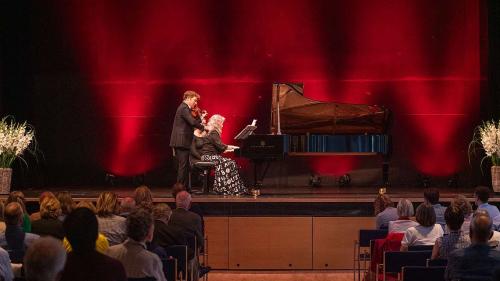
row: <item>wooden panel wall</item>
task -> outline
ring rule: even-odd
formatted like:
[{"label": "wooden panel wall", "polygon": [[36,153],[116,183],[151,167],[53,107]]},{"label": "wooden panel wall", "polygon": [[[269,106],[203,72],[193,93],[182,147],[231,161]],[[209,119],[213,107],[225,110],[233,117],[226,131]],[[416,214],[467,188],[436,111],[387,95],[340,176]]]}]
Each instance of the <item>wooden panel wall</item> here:
[{"label": "wooden panel wall", "polygon": [[353,243],[357,238],[359,229],[369,229],[375,226],[373,217],[205,217],[205,231],[208,238],[209,265],[214,269],[348,269],[352,268]]},{"label": "wooden panel wall", "polygon": [[205,234],[208,240],[208,265],[215,269],[227,269],[228,267],[228,224],[228,217],[205,217]]},{"label": "wooden panel wall", "polygon": [[314,256],[313,265],[314,269],[350,269],[354,266],[352,262],[353,256],[353,247],[354,241],[358,239],[359,229],[375,229],[375,220],[371,217],[313,217],[313,250]]},{"label": "wooden panel wall", "polygon": [[229,269],[312,269],[312,217],[229,217]]}]

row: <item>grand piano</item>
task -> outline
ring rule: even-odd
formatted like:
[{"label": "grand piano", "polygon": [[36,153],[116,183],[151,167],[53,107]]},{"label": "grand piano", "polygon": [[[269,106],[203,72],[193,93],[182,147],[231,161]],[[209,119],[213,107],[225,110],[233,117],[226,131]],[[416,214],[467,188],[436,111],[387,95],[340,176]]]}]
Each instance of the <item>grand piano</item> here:
[{"label": "grand piano", "polygon": [[[261,185],[270,162],[292,156],[354,155],[358,156],[379,155],[383,156],[382,173],[382,184],[389,184],[388,173],[388,166],[390,154],[390,137],[387,133],[390,119],[390,111],[383,107],[375,105],[350,104],[330,102],[322,102],[303,97],[303,84],[291,83],[273,83],[270,134],[252,134],[242,141],[239,149],[235,150],[235,156],[246,157],[255,163],[254,180],[256,187]],[[261,164],[266,164],[263,171],[259,172]]]}]

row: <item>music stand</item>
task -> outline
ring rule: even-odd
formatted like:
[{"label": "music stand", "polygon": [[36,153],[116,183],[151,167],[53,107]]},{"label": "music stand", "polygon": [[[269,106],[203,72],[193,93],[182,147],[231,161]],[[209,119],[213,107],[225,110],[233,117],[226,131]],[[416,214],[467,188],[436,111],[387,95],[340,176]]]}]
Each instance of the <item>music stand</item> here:
[{"label": "music stand", "polygon": [[245,139],[254,132],[257,127],[258,126],[252,125],[247,125],[241,132],[236,135],[234,139],[237,140],[241,140]]}]

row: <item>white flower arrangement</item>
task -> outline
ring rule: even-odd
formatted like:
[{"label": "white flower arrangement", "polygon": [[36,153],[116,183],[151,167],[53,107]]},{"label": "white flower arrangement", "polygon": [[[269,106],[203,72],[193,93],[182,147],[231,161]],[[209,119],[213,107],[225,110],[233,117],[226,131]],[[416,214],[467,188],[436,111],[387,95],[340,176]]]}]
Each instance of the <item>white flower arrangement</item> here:
[{"label": "white flower arrangement", "polygon": [[486,121],[481,125],[477,126],[474,132],[473,139],[469,145],[469,155],[477,150],[477,146],[480,144],[482,149],[486,155],[482,158],[481,163],[481,167],[484,160],[490,158],[493,166],[500,166],[500,121],[497,122],[493,121]]},{"label": "white flower arrangement", "polygon": [[[0,122],[0,168],[10,168],[13,162],[17,159],[19,159],[26,163],[22,157],[23,153],[27,150],[34,153],[35,149],[35,133],[33,128],[26,122],[20,123],[16,123],[12,117],[4,117]],[[29,147],[31,143],[33,147]]]}]

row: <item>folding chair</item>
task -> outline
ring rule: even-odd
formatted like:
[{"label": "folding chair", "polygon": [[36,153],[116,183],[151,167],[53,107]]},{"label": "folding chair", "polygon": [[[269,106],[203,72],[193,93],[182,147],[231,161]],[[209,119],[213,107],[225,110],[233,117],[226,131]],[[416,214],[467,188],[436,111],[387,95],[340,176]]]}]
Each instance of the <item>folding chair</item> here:
[{"label": "folding chair", "polygon": [[[187,280],[188,276],[189,276],[188,267],[188,257],[187,246],[183,245],[172,245],[174,246],[169,246],[165,248],[168,257],[172,257],[176,259],[177,261],[177,273],[176,280]],[[178,279],[179,277],[180,275],[180,279]]]},{"label": "folding chair", "polygon": [[427,259],[426,267],[436,267],[445,266],[446,268],[448,260],[447,259],[443,259],[439,258],[440,259]]},{"label": "folding chair", "polygon": [[[425,266],[428,258],[430,258],[432,251],[411,251],[406,252],[394,251],[389,251],[384,253],[383,264],[382,280],[387,281],[387,279],[396,280],[400,280],[399,276],[401,272],[402,267],[407,266]],[[376,278],[380,279],[379,273]]]},{"label": "folding chair", "polygon": [[[382,239],[387,236],[388,230],[386,229],[360,229],[358,239],[354,241],[354,249],[353,266],[354,280],[361,280],[361,262],[363,262],[363,270],[367,270],[367,263],[371,257],[370,251],[366,250],[371,248],[371,241],[378,239]],[[361,248],[365,248],[363,252],[361,254]]]},{"label": "folding chair", "polygon": [[408,251],[432,251],[433,247],[433,245],[413,245],[415,246],[410,246],[408,247]]},{"label": "folding chair", "polygon": [[[204,249],[202,255],[202,262],[201,264],[206,267],[208,267],[208,238],[206,235],[204,238]],[[208,271],[203,277],[203,279],[204,281],[208,281]],[[199,258],[199,253],[198,256]]]},{"label": "folding chair", "polygon": [[404,266],[402,269],[402,281],[445,281],[444,277],[446,266],[434,267],[411,266]]},{"label": "folding chair", "polygon": [[177,259],[176,259],[172,257],[170,258],[161,260],[163,265],[164,272],[165,278],[166,276],[167,281],[177,281],[178,279],[177,263]]}]

